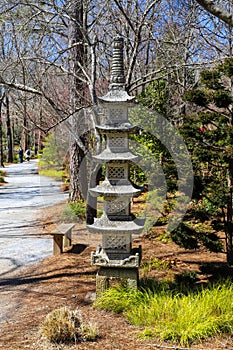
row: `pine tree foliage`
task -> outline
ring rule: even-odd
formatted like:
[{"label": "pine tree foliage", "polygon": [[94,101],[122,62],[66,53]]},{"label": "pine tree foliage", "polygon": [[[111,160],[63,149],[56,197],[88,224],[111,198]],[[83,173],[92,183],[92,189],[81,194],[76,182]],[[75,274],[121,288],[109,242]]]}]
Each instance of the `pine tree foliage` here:
[{"label": "pine tree foliage", "polygon": [[200,78],[198,86],[194,89],[187,92],[184,96],[184,101],[197,105],[197,112],[191,115],[185,116],[185,122],[182,127],[181,131],[187,141],[187,145],[191,154],[195,173],[195,179],[194,200],[200,201],[199,204],[204,201],[208,207],[215,210],[209,210],[209,215],[206,215],[205,220],[211,219],[213,228],[217,230],[221,229],[225,231],[226,237],[226,241],[227,259],[229,264],[233,263],[232,237],[233,235],[232,212],[233,160],[233,114],[232,105],[233,101],[232,92],[233,64],[233,59],[227,58],[224,62],[211,69],[200,72]]}]

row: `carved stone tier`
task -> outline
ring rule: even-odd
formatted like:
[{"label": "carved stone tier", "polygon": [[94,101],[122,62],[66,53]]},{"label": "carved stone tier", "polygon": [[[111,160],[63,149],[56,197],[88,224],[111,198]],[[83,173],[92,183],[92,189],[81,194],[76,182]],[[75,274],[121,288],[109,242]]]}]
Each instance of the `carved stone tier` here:
[{"label": "carved stone tier", "polygon": [[110,102],[110,101],[107,103],[102,101],[104,100],[109,93],[108,94],[101,98],[100,99],[102,106],[101,123],[99,124],[104,125],[112,125],[112,126],[121,124],[130,124],[128,118],[128,108],[130,105],[130,103],[125,101],[115,101],[117,100]]},{"label": "carved stone tier", "polygon": [[105,195],[106,196],[112,196],[116,195],[120,197],[123,196],[130,196],[134,197],[140,194],[141,190],[134,187],[129,180],[111,180],[105,179],[102,184],[97,186],[94,188],[90,188],[89,190],[91,194],[92,195],[96,197],[97,196]]},{"label": "carved stone tier", "polygon": [[103,214],[100,218],[95,219],[93,224],[91,225],[87,225],[88,230],[92,233],[113,234],[125,234],[127,233],[128,235],[133,234],[139,234],[142,232],[145,221],[144,219],[137,219],[139,218],[132,219],[128,221],[116,220],[110,220],[107,216]]},{"label": "carved stone tier", "polygon": [[132,133],[137,132],[138,128],[137,126],[134,126],[127,122],[128,123],[117,123],[113,125],[96,125],[96,129],[100,132],[104,133],[105,132],[114,132],[114,133],[119,131],[120,132],[125,132]]},{"label": "carved stone tier", "polygon": [[138,252],[135,252],[137,253],[131,255],[125,254],[125,258],[123,253],[119,257],[119,254],[115,255],[110,253],[106,254],[102,248],[97,249],[97,251],[91,253],[91,261],[92,265],[96,265],[106,267],[130,268],[137,268],[140,266],[141,254],[140,248],[138,248]]},{"label": "carved stone tier", "polygon": [[135,96],[131,96],[124,90],[110,90],[105,96],[99,97],[97,98],[103,103],[111,103],[111,105],[113,101],[114,103],[121,102],[131,102],[132,104],[132,106],[136,105],[132,103],[135,100]]},{"label": "carved stone tier", "polygon": [[109,149],[105,149],[105,150],[96,156],[93,157],[97,162],[104,163],[111,161],[126,161],[136,162],[141,158],[130,151],[126,152],[113,152]]}]

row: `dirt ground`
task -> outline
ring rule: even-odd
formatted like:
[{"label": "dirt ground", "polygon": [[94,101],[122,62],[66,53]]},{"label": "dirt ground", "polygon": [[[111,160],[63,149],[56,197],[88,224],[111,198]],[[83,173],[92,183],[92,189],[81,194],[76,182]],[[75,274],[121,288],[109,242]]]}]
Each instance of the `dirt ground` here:
[{"label": "dirt ground", "polygon": [[[83,223],[79,223],[74,227],[73,246],[63,254],[49,257],[38,263],[27,266],[6,276],[0,285],[1,294],[8,298],[8,303],[15,303],[14,309],[4,323],[0,325],[0,350],[19,350],[23,349],[38,350],[60,350],[87,349],[122,350],[183,349],[174,344],[162,343],[158,340],[142,340],[137,337],[137,333],[140,329],[129,324],[122,315],[114,315],[110,313],[93,309],[92,302],[95,291],[95,276],[98,269],[90,265],[90,255],[100,241],[100,237],[88,234]],[[174,243],[166,243],[143,237],[134,240],[134,246],[142,245],[143,256],[142,263],[156,257],[168,262],[170,266],[169,275],[180,273],[184,271],[196,271],[201,281],[206,281],[224,273],[230,273],[225,263],[225,254],[210,253],[203,249],[193,251],[189,251],[179,248]],[[96,323],[99,330],[99,337],[96,342],[85,342],[74,345],[60,345],[50,344],[39,335],[39,328],[46,315],[52,310],[61,306],[67,306],[73,310],[77,308],[81,310],[83,319]],[[59,221],[62,205],[57,205],[44,210],[38,230],[43,230],[44,234],[48,234],[53,228],[54,224]],[[209,349],[214,350],[233,349],[233,335],[228,335],[223,337],[210,339],[200,344],[195,344],[189,349]],[[167,271],[162,269],[147,272],[147,277],[160,279],[166,275]],[[141,267],[140,278],[144,276],[145,271]]]}]

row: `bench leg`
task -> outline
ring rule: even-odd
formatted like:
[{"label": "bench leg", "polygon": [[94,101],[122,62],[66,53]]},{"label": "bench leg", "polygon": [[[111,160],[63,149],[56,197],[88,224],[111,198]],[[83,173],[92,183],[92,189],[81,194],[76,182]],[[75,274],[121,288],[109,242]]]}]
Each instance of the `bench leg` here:
[{"label": "bench leg", "polygon": [[54,235],[53,240],[53,255],[57,255],[62,253],[63,251],[63,236],[61,235]]},{"label": "bench leg", "polygon": [[70,228],[65,234],[64,236],[63,247],[64,248],[70,247],[72,244],[72,228]]},{"label": "bench leg", "polygon": [[62,247],[66,248],[71,246],[71,238],[66,236],[65,234],[64,239],[64,246]]}]

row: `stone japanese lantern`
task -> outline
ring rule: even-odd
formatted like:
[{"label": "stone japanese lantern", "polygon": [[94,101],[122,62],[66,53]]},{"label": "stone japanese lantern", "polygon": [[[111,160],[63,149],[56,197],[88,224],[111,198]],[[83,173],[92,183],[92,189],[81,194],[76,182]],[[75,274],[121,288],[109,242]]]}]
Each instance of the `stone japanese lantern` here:
[{"label": "stone japanese lantern", "polygon": [[130,124],[128,120],[128,108],[133,105],[135,97],[129,96],[125,89],[125,83],[123,57],[123,47],[124,45],[122,37],[115,37],[113,44],[113,51],[111,81],[108,93],[104,96],[98,98],[103,111],[102,121],[96,127],[105,139],[105,149],[99,154],[94,157],[97,162],[105,165],[105,179],[101,184],[89,189],[91,196],[103,196],[104,200],[103,213],[100,218],[95,218],[94,223],[86,226],[90,233],[102,233],[102,245],[97,248],[96,252],[92,252],[91,259],[92,265],[100,266],[96,278],[96,291],[97,295],[103,292],[109,286],[109,279],[114,278],[125,279],[131,288],[137,288],[138,276],[138,270],[141,258],[141,247],[132,249],[132,235],[141,233],[145,222],[136,218],[131,212],[131,205],[132,197],[137,196],[141,191],[134,186],[129,179],[129,171],[130,163],[136,163],[139,157],[131,152],[129,148],[129,133],[135,133],[136,127]]}]

